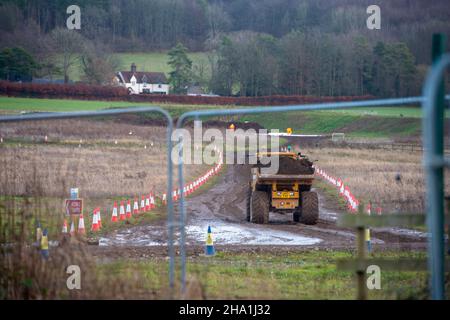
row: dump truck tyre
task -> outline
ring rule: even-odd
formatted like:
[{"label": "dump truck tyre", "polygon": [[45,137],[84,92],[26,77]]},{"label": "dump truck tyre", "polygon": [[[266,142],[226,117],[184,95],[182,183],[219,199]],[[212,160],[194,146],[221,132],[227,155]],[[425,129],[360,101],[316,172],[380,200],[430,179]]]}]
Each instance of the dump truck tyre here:
[{"label": "dump truck tyre", "polygon": [[247,191],[246,200],[246,221],[250,222],[251,212],[251,203],[252,189],[250,186]]},{"label": "dump truck tyre", "polygon": [[261,191],[253,191],[251,198],[250,218],[251,222],[259,224],[264,224],[268,223],[269,219],[269,198],[267,192]]},{"label": "dump truck tyre", "polygon": [[300,210],[296,210],[295,212],[294,210],[293,217],[293,221],[296,222],[300,222],[301,216],[301,212]]},{"label": "dump truck tyre", "polygon": [[301,215],[300,222],[309,225],[313,225],[317,223],[319,216],[318,196],[316,192],[303,192],[301,195]]}]

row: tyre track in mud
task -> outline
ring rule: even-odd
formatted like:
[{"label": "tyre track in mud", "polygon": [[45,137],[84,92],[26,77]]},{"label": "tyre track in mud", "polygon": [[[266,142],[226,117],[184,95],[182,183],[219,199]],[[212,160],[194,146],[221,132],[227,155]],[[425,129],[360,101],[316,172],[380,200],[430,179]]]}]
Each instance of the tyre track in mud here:
[{"label": "tyre track in mud", "polygon": [[[250,165],[227,165],[216,184],[207,191],[187,198],[185,202],[186,216],[186,244],[194,251],[203,246],[208,226],[212,227],[215,245],[227,250],[238,251],[259,247],[269,251],[277,250],[281,247],[294,248],[302,250],[306,248],[355,249],[355,234],[353,230],[336,226],[337,217],[344,212],[335,209],[336,205],[331,199],[327,199],[320,190],[316,190],[319,195],[319,222],[315,225],[305,225],[293,222],[292,214],[270,213],[270,224],[262,225],[255,224],[245,221],[246,194],[250,177]],[[121,246],[148,247],[157,246],[164,247],[167,242],[167,229],[165,224],[134,227],[114,234],[103,239],[103,245],[112,246]],[[389,229],[372,230],[372,239],[374,250],[415,248],[420,249],[425,248],[426,239],[414,233],[396,233]],[[178,208],[176,204],[175,212],[178,217]]]},{"label": "tyre track in mud", "polygon": [[[186,202],[186,210],[188,218],[187,224],[204,224],[212,225],[214,233],[214,223],[220,223],[218,220],[224,221],[239,228],[244,228],[251,231],[260,232],[274,238],[273,242],[279,245],[283,245],[279,240],[283,241],[276,234],[281,231],[284,236],[298,236],[320,240],[320,242],[303,245],[325,245],[332,241],[335,245],[337,240],[344,246],[351,245],[354,241],[354,233],[343,230],[336,230],[335,225],[329,211],[324,209],[321,201],[320,213],[321,213],[318,224],[313,226],[305,225],[293,222],[292,214],[270,213],[270,222],[266,225],[258,225],[247,222],[245,216],[246,193],[250,179],[250,166],[246,165],[230,165],[217,184],[206,193],[192,198],[188,198]],[[263,244],[272,245],[271,241],[265,241]],[[289,240],[283,244],[290,245]]]},{"label": "tyre track in mud", "polygon": [[[325,198],[321,190],[315,190],[319,193],[320,214],[318,223],[314,225],[305,225],[293,222],[292,214],[270,213],[270,222],[266,225],[256,225],[246,221],[245,216],[246,193],[250,179],[250,165],[229,165],[217,184],[206,193],[186,199],[187,225],[204,221],[203,225],[211,224],[214,231],[214,223],[223,221],[241,228],[257,230],[267,233],[274,232],[273,238],[277,238],[276,232],[286,232],[290,234],[320,239],[322,242],[311,244],[315,247],[332,247],[355,248],[355,233],[352,229],[336,227],[337,216],[345,212],[335,209],[335,204]],[[399,232],[387,228],[378,230],[372,230],[372,242],[376,245],[395,248],[410,247],[424,248],[424,234]],[[284,244],[289,245],[288,241]],[[312,245],[305,244],[307,247]]]}]

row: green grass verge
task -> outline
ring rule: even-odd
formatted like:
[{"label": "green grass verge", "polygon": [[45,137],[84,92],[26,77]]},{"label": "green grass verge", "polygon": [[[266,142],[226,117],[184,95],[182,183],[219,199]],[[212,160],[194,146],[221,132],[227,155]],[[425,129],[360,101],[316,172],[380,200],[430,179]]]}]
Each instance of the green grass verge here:
[{"label": "green grass verge", "polygon": [[[209,299],[354,299],[356,295],[356,281],[354,275],[349,272],[336,271],[336,263],[338,259],[354,257],[354,253],[347,251],[331,251],[311,250],[298,253],[241,253],[219,252],[213,257],[190,257],[188,264],[188,276],[198,281],[203,291],[203,296]],[[381,273],[381,290],[369,290],[369,299],[420,299],[425,297],[425,293],[427,280],[426,273],[414,272],[386,272]],[[141,287],[154,292],[164,291],[167,284],[167,262],[159,260],[137,261],[120,260],[98,267],[104,272],[113,272],[119,277],[125,275],[131,277],[137,274],[143,275],[145,280]],[[384,252],[373,254],[377,258],[423,258],[426,254],[415,252]]]},{"label": "green grass verge", "polygon": [[[401,137],[418,136],[421,131],[420,109],[416,107],[394,107],[390,108],[369,108],[348,110],[291,112],[275,113],[268,116],[266,114],[246,115],[230,117],[230,120],[243,122],[248,121],[256,122],[268,129],[278,129],[282,131],[289,127],[294,128],[294,133],[307,134],[330,134],[334,132],[343,132],[352,137],[372,138]],[[103,101],[95,101],[51,99],[16,98],[0,97],[0,113],[7,114],[25,112],[64,112],[84,110],[89,111],[111,108],[119,108],[156,105],[149,103],[134,103],[117,101],[113,102]],[[201,109],[213,109],[233,108],[236,106],[192,105],[160,104],[163,108],[168,110],[176,118],[186,111]],[[154,117],[157,115],[149,114],[142,117]],[[447,111],[447,118],[450,115]]]},{"label": "green grass verge", "polygon": [[396,118],[385,116],[376,116],[357,114],[348,114],[343,112],[331,111],[307,111],[305,112],[293,112],[274,114],[269,117],[265,115],[250,115],[245,117],[245,120],[256,122],[269,129],[278,129],[283,131],[289,127],[293,128],[294,133],[299,134],[330,134],[334,132],[343,132],[352,137],[373,138],[380,138],[398,136],[403,137],[420,134],[421,126],[421,120],[417,118]]}]

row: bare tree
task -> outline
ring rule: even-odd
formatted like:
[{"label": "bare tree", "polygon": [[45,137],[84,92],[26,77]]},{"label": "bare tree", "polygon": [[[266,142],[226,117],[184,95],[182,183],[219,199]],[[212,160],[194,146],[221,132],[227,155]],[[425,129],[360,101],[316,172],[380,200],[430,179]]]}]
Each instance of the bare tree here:
[{"label": "bare tree", "polygon": [[58,64],[61,65],[61,69],[63,72],[64,78],[64,82],[68,84],[69,78],[69,72],[72,67],[78,62],[81,55],[83,51],[86,41],[83,36],[74,30],[70,30],[62,28],[59,28],[52,31],[51,35],[51,39],[54,50],[54,52],[57,57]]},{"label": "bare tree", "polygon": [[110,49],[105,46],[88,43],[85,47],[84,51],[80,58],[81,62],[82,80],[88,83],[102,85],[111,83],[115,73],[120,66],[119,58],[111,53]]}]

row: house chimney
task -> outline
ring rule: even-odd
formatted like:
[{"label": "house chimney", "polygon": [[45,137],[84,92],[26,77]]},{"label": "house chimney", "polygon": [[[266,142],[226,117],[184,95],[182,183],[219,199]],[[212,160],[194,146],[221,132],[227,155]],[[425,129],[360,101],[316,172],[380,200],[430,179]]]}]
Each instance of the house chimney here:
[{"label": "house chimney", "polygon": [[136,72],[136,67],[135,63],[132,63],[131,66],[131,72],[135,72],[134,73]]}]

